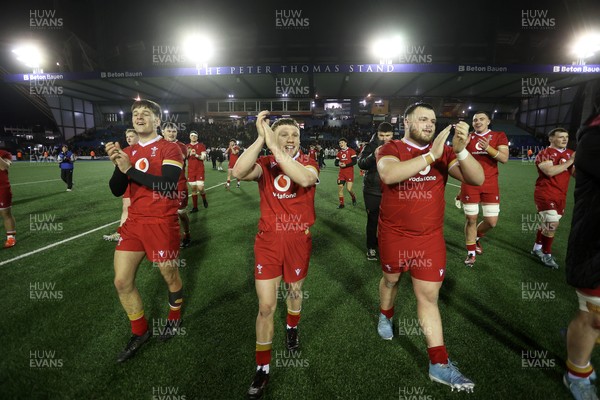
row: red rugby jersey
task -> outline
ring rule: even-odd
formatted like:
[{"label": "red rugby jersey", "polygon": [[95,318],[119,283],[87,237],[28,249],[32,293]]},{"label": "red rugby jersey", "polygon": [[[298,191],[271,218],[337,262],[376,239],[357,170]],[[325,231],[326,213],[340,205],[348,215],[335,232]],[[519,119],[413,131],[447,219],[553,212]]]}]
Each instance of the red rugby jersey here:
[{"label": "red rugby jersey", "polygon": [[[194,156],[190,156],[188,159],[188,169],[194,171],[204,170],[204,162]],[[201,152],[206,152],[206,146],[202,143],[199,142],[195,144],[188,144],[186,145],[188,149],[194,149],[199,157],[203,153]]]},{"label": "red rugby jersey", "polygon": [[[262,174],[258,181],[261,214],[258,226],[259,231],[304,231],[314,224],[315,218],[314,200],[316,185],[305,188],[292,181],[283,171],[278,164],[273,155],[259,157],[256,163],[262,168]],[[294,159],[318,174],[319,172],[317,163],[309,157],[299,152]]]},{"label": "red rugby jersey", "polygon": [[[351,148],[349,147],[345,149],[347,150],[342,150],[340,149],[336,155],[336,159],[339,160],[340,163],[343,162],[347,164],[351,162],[352,162],[352,158],[357,156],[356,152]],[[354,167],[355,166],[352,166],[352,172]]]},{"label": "red rugby jersey", "polygon": [[537,154],[535,162],[538,172],[538,177],[536,181],[535,195],[543,198],[556,199],[565,198],[567,194],[570,179],[573,166],[559,174],[549,177],[540,170],[539,164],[544,162],[551,161],[553,165],[558,165],[566,163],[572,156],[574,152],[569,149],[560,150],[552,147],[548,147]]},{"label": "red rugby jersey", "polygon": [[[443,232],[445,201],[444,195],[449,169],[457,163],[456,156],[451,147],[445,145],[443,155],[432,164],[426,167],[411,178],[399,183],[387,185],[382,183],[382,197],[379,218],[379,229],[406,237],[416,237]],[[420,156],[429,152],[431,148],[431,143],[426,146],[419,146],[406,139],[389,141],[378,152],[377,161],[389,157],[404,161]]]},{"label": "red rugby jersey", "polygon": [[[141,171],[149,174],[158,176],[162,175],[162,165],[172,165],[183,169],[183,156],[180,148],[177,144],[164,140],[160,135],[156,138],[146,143],[138,143],[128,147],[123,150],[129,157],[134,168]],[[177,216],[178,202],[177,194],[169,195],[159,194],[159,193],[130,179],[129,184],[131,203],[129,210],[129,218],[134,219],[139,219],[145,222],[159,222]]]},{"label": "red rugby jersey", "polygon": [[499,146],[508,146],[508,140],[504,132],[499,132],[488,130],[487,132],[480,134],[474,132],[470,133],[470,140],[466,147],[466,148],[481,165],[484,171],[486,184],[491,179],[497,179],[498,173],[498,161],[490,155],[477,144],[479,138],[490,137],[489,145],[497,150]]}]

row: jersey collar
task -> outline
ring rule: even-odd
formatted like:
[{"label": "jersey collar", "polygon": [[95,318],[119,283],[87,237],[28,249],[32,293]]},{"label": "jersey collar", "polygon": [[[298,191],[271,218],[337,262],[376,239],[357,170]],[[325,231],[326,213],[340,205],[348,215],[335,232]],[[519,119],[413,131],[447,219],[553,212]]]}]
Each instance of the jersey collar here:
[{"label": "jersey collar", "polygon": [[562,153],[566,151],[567,149],[568,148],[561,149],[551,146],[548,147],[558,151]]},{"label": "jersey collar", "polygon": [[485,132],[481,133],[473,132],[475,134],[479,136],[483,136],[491,132],[491,129],[489,129]]},{"label": "jersey collar", "polygon": [[161,140],[162,138],[162,136],[158,135],[157,137],[149,141],[144,143],[140,142],[137,143],[142,147],[145,147],[149,145],[157,142]]},{"label": "jersey collar", "polygon": [[431,143],[424,146],[420,146],[405,138],[402,138],[401,141],[410,146],[416,148],[420,150],[424,150],[425,149],[431,145]]}]

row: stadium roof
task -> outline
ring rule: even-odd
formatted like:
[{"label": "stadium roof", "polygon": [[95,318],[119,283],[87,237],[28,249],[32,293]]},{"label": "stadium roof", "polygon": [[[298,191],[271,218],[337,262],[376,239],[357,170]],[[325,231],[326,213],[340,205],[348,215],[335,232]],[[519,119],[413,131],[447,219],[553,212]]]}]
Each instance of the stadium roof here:
[{"label": "stadium roof", "polygon": [[[128,101],[137,95],[162,101],[197,99],[226,99],[230,93],[239,99],[276,98],[284,91],[292,90],[290,97],[315,98],[360,98],[371,94],[378,97],[438,97],[460,101],[487,100],[498,103],[517,103],[531,87],[557,89],[600,77],[599,73],[564,72],[575,59],[570,53],[570,45],[578,34],[600,28],[600,2],[590,0],[497,2],[464,1],[459,4],[437,1],[405,2],[392,1],[366,2],[351,1],[303,4],[283,1],[240,2],[223,1],[126,2],[102,1],[83,2],[69,1],[31,1],[19,4],[3,15],[0,66],[12,81],[29,71],[18,64],[9,53],[14,44],[25,39],[37,41],[46,50],[47,64],[43,71],[56,73],[65,94],[100,102]],[[208,65],[213,71],[201,68],[200,77],[183,57],[180,44],[185,35],[194,31],[206,33],[214,40],[216,53]],[[404,55],[391,59],[393,72],[378,73],[379,60],[369,51],[372,40],[397,34],[404,37]],[[2,118],[16,103],[13,93],[4,88],[0,94],[5,94]],[[600,63],[597,56],[587,64]],[[216,66],[224,73],[217,76]],[[21,79],[22,86],[32,84]]]}]

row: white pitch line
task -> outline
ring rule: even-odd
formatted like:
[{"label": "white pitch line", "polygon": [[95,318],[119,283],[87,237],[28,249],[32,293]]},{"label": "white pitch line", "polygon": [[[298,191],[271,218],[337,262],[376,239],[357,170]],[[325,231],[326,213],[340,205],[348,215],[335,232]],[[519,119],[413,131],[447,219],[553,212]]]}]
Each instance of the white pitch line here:
[{"label": "white pitch line", "polygon": [[221,186],[226,184],[226,182],[222,182],[222,183],[215,185],[204,190],[207,191],[214,188]]},{"label": "white pitch line", "polygon": [[120,220],[115,221],[85,232],[63,240],[43,247],[24,254],[18,256],[8,260],[0,262],[0,266],[4,265],[9,263],[32,255],[57,246],[64,243],[71,241],[86,235],[120,222]]},{"label": "white pitch line", "polygon": [[42,183],[49,182],[57,181],[61,181],[61,179],[53,179],[51,180],[37,181],[31,182],[15,183],[11,184],[11,187],[14,186],[30,184]]},{"label": "white pitch line", "polygon": [[[105,228],[112,225],[120,222],[120,220],[115,221],[85,232],[49,245],[43,247],[32,251],[27,253],[22,254],[11,259],[0,262],[0,266],[7,264],[20,259],[25,258],[32,255],[46,250],[68,242],[79,238],[86,235],[97,231]],[[205,189],[205,191],[224,185],[227,182],[223,182],[209,188]]]},{"label": "white pitch line", "polygon": [[448,182],[447,185],[449,185],[460,188],[462,186],[458,185]]}]

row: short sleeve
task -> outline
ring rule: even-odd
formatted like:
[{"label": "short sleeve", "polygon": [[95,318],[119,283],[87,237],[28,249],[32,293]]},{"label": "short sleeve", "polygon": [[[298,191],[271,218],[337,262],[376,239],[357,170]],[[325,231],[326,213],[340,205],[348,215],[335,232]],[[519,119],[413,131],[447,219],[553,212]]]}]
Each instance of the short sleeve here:
[{"label": "short sleeve", "polygon": [[500,146],[508,146],[508,139],[505,133],[503,132],[499,132],[499,133],[497,136],[497,147]]},{"label": "short sleeve", "polygon": [[457,163],[458,161],[452,147],[448,146],[449,145],[444,145],[444,156],[447,167],[447,169],[450,169],[453,165]]},{"label": "short sleeve", "polygon": [[164,156],[162,161],[162,165],[171,165],[176,166],[183,169],[183,155],[179,146],[174,143],[170,143],[166,146]]},{"label": "short sleeve", "polygon": [[396,145],[393,141],[389,141],[389,142],[383,145],[380,149],[377,156],[377,162],[384,157],[394,157],[398,159],[400,159],[398,150]]}]

